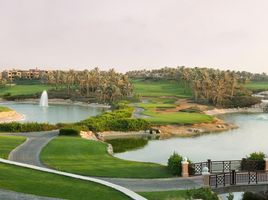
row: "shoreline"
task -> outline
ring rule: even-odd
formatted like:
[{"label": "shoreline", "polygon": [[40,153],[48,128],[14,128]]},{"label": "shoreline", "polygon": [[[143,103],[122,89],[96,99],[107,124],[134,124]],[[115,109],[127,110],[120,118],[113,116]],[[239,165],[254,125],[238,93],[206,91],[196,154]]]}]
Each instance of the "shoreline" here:
[{"label": "shoreline", "polygon": [[214,108],[216,109],[204,111],[205,114],[212,116],[220,115],[224,114],[239,113],[263,113],[263,110],[261,108],[257,107],[254,107],[250,108],[234,108],[224,109],[220,109]]}]

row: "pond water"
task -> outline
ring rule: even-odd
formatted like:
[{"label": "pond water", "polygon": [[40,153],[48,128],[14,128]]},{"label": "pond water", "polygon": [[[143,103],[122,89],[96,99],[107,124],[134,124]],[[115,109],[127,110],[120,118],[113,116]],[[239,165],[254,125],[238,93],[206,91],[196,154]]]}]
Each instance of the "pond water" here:
[{"label": "pond water", "polygon": [[122,153],[115,154],[115,156],[120,158],[137,161],[145,161],[166,164],[169,157],[174,151],[182,155],[187,157],[194,162],[205,161],[208,159],[217,160],[221,160],[240,159],[253,152],[258,151],[262,151],[268,154],[268,114],[264,113],[257,114],[234,114],[222,115],[221,118],[228,122],[234,123],[240,127],[238,129],[232,130],[226,132],[203,135],[203,136],[188,138],[172,138],[164,140],[150,140],[146,146],[140,149],[135,150]]},{"label": "pond water", "polygon": [[25,116],[23,122],[45,122],[49,123],[54,124],[61,122],[66,123],[72,122],[76,122],[87,118],[90,116],[95,116],[103,112],[105,108],[93,107],[89,106],[71,105],[49,105],[49,107],[41,107],[37,104],[16,103],[12,102],[4,102],[6,103],[1,103],[0,105],[7,106],[21,114]]}]

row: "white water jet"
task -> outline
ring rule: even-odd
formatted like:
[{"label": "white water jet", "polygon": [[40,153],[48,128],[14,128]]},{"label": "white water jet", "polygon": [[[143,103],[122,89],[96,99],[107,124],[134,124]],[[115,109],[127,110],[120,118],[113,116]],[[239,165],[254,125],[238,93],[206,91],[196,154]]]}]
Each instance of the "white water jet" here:
[{"label": "white water jet", "polygon": [[48,95],[46,90],[45,89],[42,93],[39,104],[41,107],[48,107]]}]

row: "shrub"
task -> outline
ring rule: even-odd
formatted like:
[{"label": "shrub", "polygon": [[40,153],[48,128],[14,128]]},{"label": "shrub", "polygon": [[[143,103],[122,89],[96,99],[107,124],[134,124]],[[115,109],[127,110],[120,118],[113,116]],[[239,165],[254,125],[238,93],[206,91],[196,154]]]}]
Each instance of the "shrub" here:
[{"label": "shrub", "polygon": [[241,170],[248,171],[264,170],[265,168],[265,160],[264,162],[265,154],[262,152],[254,152],[247,156],[247,157],[242,159],[241,164]]},{"label": "shrub", "polygon": [[227,99],[224,100],[223,105],[224,107],[229,108],[246,107],[250,107],[257,104],[261,103],[261,102],[260,98],[255,97],[251,96],[237,96]]},{"label": "shrub", "polygon": [[174,175],[181,176],[182,171],[182,167],[181,163],[183,159],[181,155],[180,155],[175,152],[174,151],[173,155],[170,156],[168,160],[168,168],[170,172]]},{"label": "shrub", "polygon": [[189,190],[187,193],[188,197],[192,199],[192,198],[194,199],[211,200],[217,200],[219,199],[217,195],[217,194],[214,193],[210,190],[212,189],[206,188],[199,188],[201,189],[197,189]]},{"label": "shrub", "polygon": [[87,119],[76,124],[81,125],[85,125],[87,126],[89,130],[96,132],[109,131],[134,131],[145,130],[150,128],[150,123],[147,121],[143,119],[137,119],[131,118],[132,114],[134,108],[130,107],[128,107],[125,105],[120,105],[121,109],[110,112],[106,112],[98,116]]},{"label": "shrub", "polygon": [[24,123],[13,122],[9,123],[4,123],[0,124],[0,131],[3,132],[33,132],[44,131],[48,131],[57,129],[57,127],[58,126],[45,123],[38,123],[34,122]]},{"label": "shrub", "polygon": [[243,195],[243,196],[242,200],[266,200],[267,199],[267,195],[266,197],[263,195],[257,193],[249,192],[245,192]]},{"label": "shrub", "polygon": [[70,125],[65,127],[64,127],[59,130],[59,135],[62,136],[60,135],[72,136],[76,136],[80,135],[80,131],[86,131],[89,129],[85,126],[75,126]]}]

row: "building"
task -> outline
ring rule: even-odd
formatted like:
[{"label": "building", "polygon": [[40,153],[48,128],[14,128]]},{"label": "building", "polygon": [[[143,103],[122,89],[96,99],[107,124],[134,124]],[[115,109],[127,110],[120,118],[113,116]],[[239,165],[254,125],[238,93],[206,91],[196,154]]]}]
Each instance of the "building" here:
[{"label": "building", "polygon": [[30,79],[28,80],[35,79],[41,79],[42,77],[43,76],[49,73],[49,71],[47,70],[41,70],[37,68],[33,69],[25,70],[11,69],[13,70],[6,70],[2,72],[2,77],[8,80],[21,79]]}]

